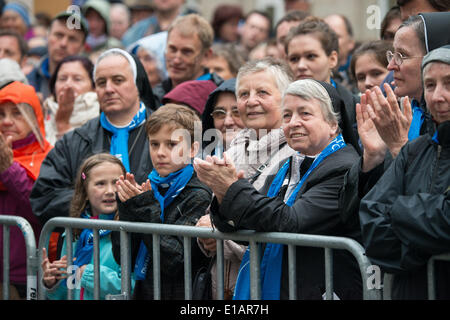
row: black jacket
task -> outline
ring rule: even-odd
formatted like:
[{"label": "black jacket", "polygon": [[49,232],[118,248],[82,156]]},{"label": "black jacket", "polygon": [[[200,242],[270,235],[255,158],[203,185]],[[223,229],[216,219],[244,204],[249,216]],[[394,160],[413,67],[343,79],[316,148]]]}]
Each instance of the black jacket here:
[{"label": "black jacket", "polygon": [[[440,145],[433,142],[430,135],[424,135],[406,144],[389,168],[369,193],[362,199],[359,213],[364,245],[368,256],[374,264],[379,265],[384,271],[396,274],[392,296],[398,299],[427,299],[426,270],[426,263],[432,255],[450,252],[450,122],[446,122],[448,126],[446,134],[441,135],[442,124],[439,128]],[[450,262],[436,262],[437,280],[437,298],[450,299]]]},{"label": "black jacket", "polygon": [[[30,196],[30,200],[33,211],[38,217],[43,224],[53,217],[69,215],[70,202],[73,196],[73,188],[79,166],[88,157],[94,154],[103,152],[110,153],[110,142],[112,134],[101,126],[98,116],[81,127],[75,129],[66,134],[58,141],[42,163],[39,176],[34,185]],[[152,169],[151,161],[148,150],[149,146],[145,130],[145,123],[139,127],[130,132],[129,140],[130,168],[131,172],[135,174],[136,180],[139,183],[145,182],[148,174]],[[148,108],[148,112],[147,117],[150,111]]]},{"label": "black jacket", "polygon": [[[357,161],[347,173],[344,180],[343,186],[340,193],[340,205],[342,208],[343,219],[346,223],[359,225],[359,218],[358,213],[361,199],[370,191],[391,164],[393,159],[390,153],[388,151],[384,160],[380,165],[366,173],[362,172],[362,157]],[[420,130],[420,135],[426,135],[435,133],[436,128],[431,116],[426,110],[425,100],[423,98],[419,106],[424,112],[425,118]]]},{"label": "black jacket", "polygon": [[[268,177],[261,194],[245,179],[238,180],[228,189],[220,207],[215,198],[211,207],[212,219],[217,228],[224,232],[228,232],[240,229],[251,229],[262,232],[285,232],[340,236],[350,237],[357,240],[361,237],[359,228],[346,229],[340,220],[340,209],[338,205],[338,192],[343,180],[344,175],[358,157],[358,155],[352,146],[349,145],[325,158],[311,174],[302,186],[292,207],[287,206],[283,201],[286,187],[282,188],[278,197],[270,198],[265,195],[275,176]],[[325,291],[324,276],[324,258],[323,249],[317,248],[297,247],[297,294],[299,299],[322,299],[322,295]],[[341,299],[362,299],[361,278],[356,261],[351,254],[341,250],[334,250],[334,290]],[[280,299],[288,299],[288,275],[287,250],[285,247],[283,258],[281,293]],[[234,223],[234,228],[229,223],[230,219]]]},{"label": "black jacket", "polygon": [[[160,241],[161,299],[165,300],[184,299],[184,252],[183,237],[171,236],[161,236]],[[210,189],[200,182],[195,174],[182,191],[164,211],[164,224],[186,225],[195,226],[199,218],[204,215],[206,209],[211,201],[212,193]],[[123,203],[119,202],[119,220],[124,221],[154,223],[162,223],[160,217],[161,211],[159,203],[151,190],[132,198]],[[146,279],[136,282],[133,295],[133,299],[153,299],[153,264],[150,263]],[[131,233],[131,249],[132,269],[134,269],[136,257],[142,239],[150,255],[152,255],[152,234],[141,234]],[[194,237],[191,241],[192,265],[192,275],[202,266],[207,266],[207,259],[201,252]],[[116,260],[120,265],[120,233],[112,232],[113,253]]]}]

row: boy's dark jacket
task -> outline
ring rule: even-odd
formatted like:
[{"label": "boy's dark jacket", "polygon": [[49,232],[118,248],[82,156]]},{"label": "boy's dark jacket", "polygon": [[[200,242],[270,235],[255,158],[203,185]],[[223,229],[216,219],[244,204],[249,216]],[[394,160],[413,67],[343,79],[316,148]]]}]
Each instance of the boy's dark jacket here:
[{"label": "boy's dark jacket", "polygon": [[[184,256],[183,237],[171,236],[160,236],[161,300],[184,299]],[[170,224],[194,226],[200,217],[204,215],[206,209],[209,205],[212,197],[212,192],[208,187],[201,183],[195,174],[181,192],[164,211],[164,224]],[[119,202],[119,217],[121,221],[153,223],[162,223],[160,216],[161,212],[160,205],[154,196],[153,192],[149,191],[132,198],[123,203]],[[133,299],[153,299],[153,266],[150,262],[146,280],[137,281],[133,295]],[[151,256],[153,239],[151,234],[131,234],[131,261],[133,269],[141,241],[143,240]],[[192,271],[193,276],[201,266],[205,266],[209,263],[198,247],[196,239],[191,239]],[[113,253],[116,260],[120,264],[120,234],[114,231],[112,235]]]}]

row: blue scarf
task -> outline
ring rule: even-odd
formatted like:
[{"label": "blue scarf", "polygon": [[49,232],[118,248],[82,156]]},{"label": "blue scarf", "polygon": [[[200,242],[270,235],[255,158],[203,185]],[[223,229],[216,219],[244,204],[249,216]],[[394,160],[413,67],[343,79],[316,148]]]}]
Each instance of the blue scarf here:
[{"label": "blue scarf", "polygon": [[[284,245],[278,244],[267,243],[261,262],[262,300],[280,300],[280,292],[282,265],[283,249]],[[341,134],[334,138],[330,143],[316,158],[307,171],[302,177],[292,193],[285,204],[292,207],[302,186],[313,170],[327,157],[333,153],[345,147],[346,145]],[[247,248],[242,260],[235,288],[233,300],[250,300],[250,263],[249,265],[250,252]],[[268,198],[277,196],[288,172],[290,165],[290,160],[289,158],[278,172],[271,185],[267,194]]]},{"label": "blue scarf", "polygon": [[[83,229],[78,240],[77,239],[74,256],[75,260],[72,264],[80,267],[86,264],[90,264],[92,259],[93,251],[93,230],[89,229]],[[107,220],[113,220],[115,214],[114,213],[110,214],[102,214],[99,218]],[[104,230],[100,229],[99,232],[99,237],[103,237],[111,233],[111,230]],[[96,219],[90,216],[89,212],[85,212],[81,214],[81,218],[88,219]],[[66,285],[66,278],[63,283]]]},{"label": "blue scarf", "polygon": [[412,120],[408,133],[408,139],[409,141],[413,140],[418,137],[419,137],[421,127],[424,121],[424,113],[422,109],[417,101],[417,100],[413,99],[411,105],[412,103],[412,110],[413,114],[412,116]]},{"label": "blue scarf", "polygon": [[438,131],[436,131],[432,138],[432,141],[436,142],[435,143],[439,145],[438,135]]},{"label": "blue scarf", "polygon": [[337,85],[335,81],[331,78],[330,77],[330,82],[332,86],[336,89],[337,89]]},{"label": "blue scarf", "polygon": [[100,122],[103,128],[113,134],[111,141],[110,153],[120,159],[128,172],[130,172],[130,169],[128,153],[128,144],[129,132],[137,127],[145,121],[146,117],[146,110],[145,106],[141,101],[139,110],[131,121],[126,127],[122,128],[118,128],[111,124],[106,117],[103,111],[100,117]]},{"label": "blue scarf", "polygon": [[[147,178],[149,178],[154,196],[158,201],[161,208],[161,212],[160,217],[163,224],[164,222],[164,209],[169,206],[172,202],[185,187],[192,177],[194,169],[191,163],[184,168],[170,174],[166,177],[161,177],[154,168]],[[147,248],[141,240],[141,242],[135,265],[135,280],[141,280],[145,279],[150,259]],[[159,191],[159,187],[169,187],[163,197]]]}]

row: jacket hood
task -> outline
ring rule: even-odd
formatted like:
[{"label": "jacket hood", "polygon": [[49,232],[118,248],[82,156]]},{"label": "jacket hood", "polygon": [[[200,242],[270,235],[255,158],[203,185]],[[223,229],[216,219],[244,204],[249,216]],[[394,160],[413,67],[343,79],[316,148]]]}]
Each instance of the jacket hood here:
[{"label": "jacket hood", "polygon": [[209,129],[214,128],[214,122],[211,114],[214,108],[218,95],[223,92],[228,92],[235,93],[236,80],[237,79],[233,78],[222,82],[215,90],[210,93],[206,102],[204,110],[202,116],[202,131],[204,132]]},{"label": "jacket hood", "polygon": [[88,10],[88,9],[92,9],[99,13],[105,22],[106,26],[106,34],[109,34],[110,26],[110,20],[109,16],[110,8],[110,3],[104,0],[89,0],[83,5],[82,10],[83,14],[85,17]]},{"label": "jacket hood", "polygon": [[419,14],[424,22],[425,40],[426,49],[428,53],[433,50],[442,46],[450,44],[450,12],[431,12],[429,13],[421,13]]},{"label": "jacket hood", "polygon": [[[14,148],[13,153],[14,161],[18,162],[26,171],[28,176],[35,180],[36,180],[39,174],[42,162],[52,147],[45,138],[44,120],[42,110],[39,99],[33,87],[17,81],[15,81],[0,90],[0,104],[8,101],[16,104],[31,128],[36,139],[32,142],[20,147]],[[30,105],[34,112],[34,117],[25,110],[29,108],[25,108],[22,104]],[[28,139],[26,138],[21,141]]]},{"label": "jacket hood", "polygon": [[45,137],[44,121],[43,114],[39,99],[34,88],[32,86],[24,84],[18,81],[15,81],[3,87],[0,91],[0,104],[8,101],[13,103],[17,105],[21,103],[25,103],[31,106],[33,109],[36,121],[36,123],[31,123],[30,125],[32,128],[37,126],[42,136]]},{"label": "jacket hood", "polygon": [[181,103],[186,105],[197,111],[200,116],[203,114],[206,102],[210,93],[218,87],[213,81],[207,80],[190,80],[182,83],[177,86],[170,91],[163,97],[162,102],[164,104],[172,101],[176,103]]}]

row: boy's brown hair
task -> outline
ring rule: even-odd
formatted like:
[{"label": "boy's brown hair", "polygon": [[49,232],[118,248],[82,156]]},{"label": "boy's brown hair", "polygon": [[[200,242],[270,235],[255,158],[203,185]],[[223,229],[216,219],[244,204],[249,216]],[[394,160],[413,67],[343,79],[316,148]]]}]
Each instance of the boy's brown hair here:
[{"label": "boy's brown hair", "polygon": [[[201,134],[201,123],[200,119],[194,110],[186,106],[170,103],[160,107],[160,108],[151,114],[149,118],[146,122],[146,132],[148,136],[157,133],[161,129],[163,125],[168,125],[172,126],[177,129],[184,129],[188,131],[192,144],[195,140],[195,129],[197,128]],[[197,125],[195,124],[197,121]]]}]

